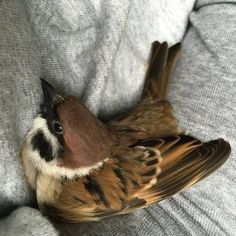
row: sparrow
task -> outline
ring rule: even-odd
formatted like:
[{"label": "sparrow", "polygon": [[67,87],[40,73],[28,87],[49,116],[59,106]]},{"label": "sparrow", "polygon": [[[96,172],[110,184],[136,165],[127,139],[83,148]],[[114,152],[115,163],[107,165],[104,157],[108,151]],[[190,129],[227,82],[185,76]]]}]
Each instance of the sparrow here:
[{"label": "sparrow", "polygon": [[122,115],[111,121],[105,123],[100,120],[75,96],[60,95],[47,81],[41,78],[44,100],[36,117],[22,144],[20,156],[26,178],[31,188],[35,191],[39,209],[46,215],[56,220],[71,222],[97,221],[108,217],[127,213],[150,206],[189,188],[215,171],[226,161],[230,154],[231,148],[227,141],[219,139],[204,143],[198,139],[189,135],[185,135],[173,113],[170,103],[166,100],[166,96],[170,79],[180,54],[180,43],[168,48],[167,42],[161,43],[155,41],[152,46],[143,92],[140,103],[129,113]]}]

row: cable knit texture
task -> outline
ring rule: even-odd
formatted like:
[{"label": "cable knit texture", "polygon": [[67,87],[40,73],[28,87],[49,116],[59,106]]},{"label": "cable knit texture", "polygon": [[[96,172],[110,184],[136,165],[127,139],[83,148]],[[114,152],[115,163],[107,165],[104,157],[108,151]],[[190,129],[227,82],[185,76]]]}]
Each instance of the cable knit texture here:
[{"label": "cable knit texture", "polygon": [[[236,72],[235,68],[236,54],[235,40],[236,30],[236,1],[204,0],[197,1],[193,9],[194,0],[164,0],[152,1],[126,0],[120,1],[110,0],[47,0],[41,1],[25,0],[0,0],[0,7],[0,168],[0,235],[58,235],[59,231],[63,235],[220,235],[235,235],[236,229],[236,193],[235,189],[236,171],[235,153],[236,141],[236,116]],[[28,187],[19,162],[19,147],[38,109],[42,94],[39,78],[44,77],[62,92],[79,96],[94,113],[100,117],[107,119],[132,108],[138,101],[142,88],[146,64],[151,42],[155,40],[166,41],[171,45],[184,38],[182,55],[173,78],[168,96],[183,127],[190,133],[205,140],[222,137],[230,141],[234,150],[230,159],[220,170],[189,190],[155,206],[126,215],[115,217],[99,222],[75,225],[61,224],[53,224],[43,217],[38,210],[32,208],[35,204],[34,196]]]}]

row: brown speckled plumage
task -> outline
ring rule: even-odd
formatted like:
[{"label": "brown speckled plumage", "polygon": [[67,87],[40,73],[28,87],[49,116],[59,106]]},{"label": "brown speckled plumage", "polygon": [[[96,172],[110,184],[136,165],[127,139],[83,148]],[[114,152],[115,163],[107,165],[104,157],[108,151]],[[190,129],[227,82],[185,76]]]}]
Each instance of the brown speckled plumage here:
[{"label": "brown speckled plumage", "polygon": [[[81,167],[89,168],[102,160],[102,165],[97,166],[86,174],[74,174],[72,178],[65,175],[59,175],[55,166],[51,167],[53,172],[47,171],[49,163],[35,165],[30,156],[29,148],[25,143],[22,149],[21,156],[26,175],[33,189],[35,189],[39,206],[42,212],[54,219],[71,222],[96,221],[113,215],[127,213],[138,208],[143,208],[163,200],[175,194],[188,188],[210,174],[222,165],[229,155],[230,147],[228,143],[222,139],[204,143],[193,137],[184,134],[173,114],[171,106],[165,99],[169,81],[180,52],[180,44],[175,45],[169,49],[166,43],[153,42],[153,45],[143,93],[142,101],[134,110],[106,124],[103,123],[90,113],[88,109],[73,97],[65,97],[63,102],[58,105],[57,112],[64,131],[62,142],[63,150],[60,157],[56,157],[56,168],[60,167],[72,169],[79,172]],[[34,169],[37,174],[32,174]],[[66,170],[62,173],[70,173]]]}]

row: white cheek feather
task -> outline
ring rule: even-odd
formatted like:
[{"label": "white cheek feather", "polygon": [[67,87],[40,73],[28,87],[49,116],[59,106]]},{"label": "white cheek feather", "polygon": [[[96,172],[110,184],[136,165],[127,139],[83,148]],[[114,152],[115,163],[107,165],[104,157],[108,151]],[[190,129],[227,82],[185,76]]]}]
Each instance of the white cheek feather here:
[{"label": "white cheek feather", "polygon": [[57,138],[50,132],[48,128],[46,119],[42,118],[39,114],[33,121],[33,125],[31,129],[27,135],[26,137],[26,141],[27,139],[28,143],[30,143],[33,136],[40,130],[42,130],[43,133],[48,142],[51,144],[52,150],[52,154],[55,156],[60,148],[60,143],[59,143]]},{"label": "white cheek feather", "polygon": [[[37,150],[33,150],[32,146],[31,141],[35,134],[41,129],[43,133],[48,142],[50,142],[51,146],[53,150],[53,154],[57,154],[59,147],[60,149],[60,144],[55,136],[49,131],[46,120],[40,116],[39,116],[34,119],[32,128],[28,133],[26,137],[25,143],[23,144],[22,151],[22,155],[24,155],[24,159],[27,160],[31,160],[35,168],[45,174],[53,176],[59,178],[57,177],[65,176],[70,179],[75,177],[79,177],[87,175],[91,173],[91,171],[98,169],[104,164],[104,162],[108,160],[108,158],[89,167],[84,167],[73,169],[71,169],[59,166],[59,162],[56,157],[52,161],[48,162],[47,162],[42,158]],[[27,163],[24,164],[27,165]]]}]

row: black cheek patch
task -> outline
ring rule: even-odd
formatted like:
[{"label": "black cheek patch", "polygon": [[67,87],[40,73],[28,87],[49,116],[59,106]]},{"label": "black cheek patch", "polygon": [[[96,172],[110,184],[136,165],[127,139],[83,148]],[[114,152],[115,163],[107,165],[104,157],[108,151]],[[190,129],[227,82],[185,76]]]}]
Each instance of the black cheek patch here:
[{"label": "black cheek patch", "polygon": [[37,150],[42,158],[47,162],[48,162],[53,160],[52,152],[52,148],[48,141],[46,139],[42,131],[39,131],[33,138],[31,142],[33,146],[33,150]]}]

